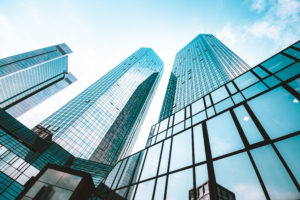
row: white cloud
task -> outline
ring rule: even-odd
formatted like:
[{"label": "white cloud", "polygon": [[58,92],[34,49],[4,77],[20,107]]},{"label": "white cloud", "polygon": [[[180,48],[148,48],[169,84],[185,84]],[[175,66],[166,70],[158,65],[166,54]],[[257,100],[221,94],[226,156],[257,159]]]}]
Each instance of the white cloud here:
[{"label": "white cloud", "polygon": [[266,5],[266,0],[252,0],[251,9],[256,11],[260,13],[261,12],[265,9]]},{"label": "white cloud", "polygon": [[8,28],[8,22],[5,16],[1,15],[0,16],[0,29],[1,27]]}]

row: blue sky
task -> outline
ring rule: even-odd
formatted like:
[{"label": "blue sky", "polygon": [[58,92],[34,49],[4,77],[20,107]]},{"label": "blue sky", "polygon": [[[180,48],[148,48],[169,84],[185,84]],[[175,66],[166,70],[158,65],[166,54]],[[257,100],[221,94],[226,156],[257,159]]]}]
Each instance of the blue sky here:
[{"label": "blue sky", "polygon": [[152,47],[165,63],[165,70],[156,95],[149,111],[134,151],[143,148],[151,126],[157,121],[168,79],[176,53],[200,33],[212,33],[248,63],[252,67],[300,38],[300,0],[221,0],[210,1],[198,0],[130,0],[124,1],[100,0],[96,1],[88,0],[84,1],[74,0],[46,0],[42,1],[34,0],[21,1],[15,0],[1,0],[0,5],[0,58],[64,42],[75,52],[69,56],[69,70],[79,79],[76,83],[36,107],[18,119],[27,126],[32,127],[48,116],[139,48],[144,47]]}]

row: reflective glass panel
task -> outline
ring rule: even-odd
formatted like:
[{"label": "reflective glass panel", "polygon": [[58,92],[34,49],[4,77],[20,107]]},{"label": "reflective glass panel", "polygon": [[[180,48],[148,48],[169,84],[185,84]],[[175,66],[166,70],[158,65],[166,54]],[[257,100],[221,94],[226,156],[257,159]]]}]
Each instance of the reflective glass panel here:
[{"label": "reflective glass panel", "polygon": [[148,151],[143,168],[143,173],[142,171],[141,179],[139,180],[144,180],[148,178],[150,178],[156,176],[160,154],[162,143],[159,143],[149,148]]},{"label": "reflective glass panel", "polygon": [[198,163],[206,160],[205,152],[204,141],[203,137],[202,124],[199,124],[193,128],[194,136],[194,147],[195,163]]},{"label": "reflective glass panel", "polygon": [[127,162],[127,159],[124,159],[122,162],[121,166],[115,179],[113,184],[112,189],[116,189],[116,187],[122,174],[122,173]]},{"label": "reflective glass panel", "polygon": [[297,43],[293,45],[293,46],[299,49],[300,49],[300,42]]},{"label": "reflective glass panel", "polygon": [[202,112],[197,114],[192,117],[192,121],[193,125],[198,123],[198,122],[202,121],[206,119],[206,113],[207,112],[203,111]]},{"label": "reflective glass panel", "polygon": [[247,153],[242,153],[215,161],[214,162],[214,167],[216,179],[217,183],[222,186],[234,193],[237,200],[262,200],[266,199],[266,198],[260,185],[259,181],[253,168]]},{"label": "reflective glass panel", "polygon": [[143,162],[146,154],[146,150],[142,151],[140,156],[139,159],[138,164],[137,162],[136,170],[134,171],[133,180],[132,178],[132,183],[136,183],[139,176],[138,176],[140,173]]},{"label": "reflective glass panel", "polygon": [[236,94],[232,96],[232,97],[235,104],[237,104],[243,101],[244,100],[243,96],[239,93]]},{"label": "reflective glass panel", "polygon": [[180,122],[184,120],[184,113],[185,109],[182,109],[182,110],[176,113],[175,116],[174,120],[174,124],[178,124],[176,123]]},{"label": "reflective glass panel", "polygon": [[129,193],[128,191],[127,198],[128,200],[132,200],[133,198],[134,193],[136,186],[137,185],[132,185],[134,186],[130,186]]},{"label": "reflective glass panel", "polygon": [[206,110],[207,112],[207,114],[208,118],[214,115],[215,113],[214,109],[215,108],[211,107]]},{"label": "reflective glass panel", "polygon": [[272,139],[283,136],[287,134],[295,132],[300,130],[300,125],[299,121],[300,115],[300,106],[299,102],[295,97],[282,87],[279,87],[254,99],[249,101],[248,103],[251,108],[258,119],[270,137]]},{"label": "reflective glass panel", "polygon": [[211,119],[207,121],[207,127],[209,138],[210,145],[211,149],[212,157],[215,157],[223,155],[244,148],[243,144],[240,137],[236,127],[231,116],[229,112],[228,111]]},{"label": "reflective glass panel", "polygon": [[138,153],[134,155],[133,155],[130,157],[129,158],[121,178],[120,179],[119,183],[118,188],[129,185],[131,180],[132,175],[135,169],[136,163],[138,159],[139,155],[139,153]]},{"label": "reflective glass panel", "polygon": [[155,179],[148,181],[138,184],[136,194],[134,199],[137,200],[145,200],[149,199],[150,200],[152,199],[153,191],[154,187]]},{"label": "reflective glass panel", "polygon": [[156,143],[157,142],[158,142],[164,139],[165,139],[166,135],[166,131],[163,132],[157,135]]},{"label": "reflective glass panel", "polygon": [[171,154],[170,171],[171,171],[185,167],[192,164],[192,146],[191,133],[191,129],[189,129],[185,131],[184,132],[173,137],[172,148]]},{"label": "reflective glass panel", "polygon": [[268,60],[262,64],[261,65],[270,71],[274,73],[290,64],[294,62],[295,61],[281,54],[279,54]]},{"label": "reflective glass panel", "polygon": [[230,82],[227,84],[227,86],[231,94],[233,94],[237,92],[237,90],[233,84],[234,83]]},{"label": "reflective glass panel", "polygon": [[185,128],[189,128],[191,125],[191,118],[190,118],[186,120],[185,123]]},{"label": "reflective glass panel", "polygon": [[159,132],[161,132],[167,129],[168,124],[168,120],[169,118],[166,119],[160,122]]},{"label": "reflective glass panel", "polygon": [[173,116],[175,115],[171,115],[170,118],[169,122],[169,126],[170,128],[173,124]]},{"label": "reflective glass panel", "polygon": [[234,109],[234,111],[239,122],[246,136],[249,143],[250,144],[256,143],[262,141],[263,139],[263,138],[260,133],[250,116],[243,105],[240,106]]},{"label": "reflective glass panel", "polygon": [[258,83],[248,88],[243,91],[242,92],[246,99],[247,99],[256,95],[266,90],[267,89],[269,89],[261,82]]},{"label": "reflective glass panel", "polygon": [[288,83],[289,86],[293,88],[293,89],[299,93],[300,93],[300,78],[297,79]]},{"label": "reflective glass panel", "polygon": [[207,95],[206,97],[205,95],[205,99],[206,105],[207,107],[211,106],[211,101],[209,95]]},{"label": "reflective glass panel", "polygon": [[247,72],[234,80],[234,81],[239,89],[241,90],[249,86],[258,81],[258,78],[253,74],[249,71],[250,72]]},{"label": "reflective glass panel", "polygon": [[299,155],[300,149],[300,135],[274,143],[282,156],[292,172],[296,178],[299,183],[300,181],[300,167],[299,169],[300,163],[300,159]]},{"label": "reflective glass panel", "polygon": [[298,62],[285,69],[281,71],[276,74],[280,79],[284,81],[297,75],[300,74],[300,63]]},{"label": "reflective glass panel", "polygon": [[300,59],[300,51],[295,50],[295,49],[290,48],[286,50],[283,52],[289,55],[294,57],[295,58]]},{"label": "reflective glass panel", "polygon": [[190,106],[187,106],[186,109],[186,118],[189,118],[190,116]]},{"label": "reflective glass panel", "polygon": [[285,169],[281,162],[274,151],[270,145],[260,147],[250,151],[266,187],[271,199],[299,199],[300,196],[296,188]]},{"label": "reflective glass panel", "polygon": [[169,128],[167,131],[167,137],[171,136],[172,132],[172,128]]},{"label": "reflective glass panel", "polygon": [[189,198],[189,190],[193,189],[193,172],[192,168],[185,170],[171,174],[169,176],[168,180],[167,195],[166,199],[169,200],[179,199],[182,200],[188,200]]},{"label": "reflective glass panel", "polygon": [[173,134],[175,134],[183,130],[184,128],[184,122],[182,122],[174,126],[173,130]]},{"label": "reflective glass panel", "polygon": [[204,182],[208,181],[207,165],[205,164],[201,164],[203,165],[198,166],[195,168],[196,178],[196,187],[198,187],[204,183]]},{"label": "reflective glass panel", "polygon": [[229,96],[229,95],[225,87],[224,86],[220,88],[211,93],[211,96],[214,103],[216,103],[224,99]]},{"label": "reflective glass panel", "polygon": [[164,141],[164,145],[162,154],[159,168],[159,175],[167,172],[169,159],[170,147],[171,139],[171,138]]},{"label": "reflective glass panel", "polygon": [[224,100],[221,102],[215,105],[216,112],[218,113],[232,106],[233,106],[233,102],[232,102],[231,98],[226,98],[228,99]]},{"label": "reflective glass panel", "polygon": [[263,78],[269,75],[268,74],[266,71],[259,67],[254,68],[253,71],[261,78]]},{"label": "reflective glass panel", "polygon": [[204,103],[202,97],[201,99],[197,101],[192,104],[192,115],[193,115],[199,112],[204,109]]},{"label": "reflective glass panel", "polygon": [[273,76],[271,76],[267,78],[264,80],[264,84],[265,82],[270,88],[277,85],[281,82],[280,80]]},{"label": "reflective glass panel", "polygon": [[159,200],[164,199],[165,184],[166,182],[166,176],[165,176],[158,178],[157,181],[155,193],[154,200]]}]

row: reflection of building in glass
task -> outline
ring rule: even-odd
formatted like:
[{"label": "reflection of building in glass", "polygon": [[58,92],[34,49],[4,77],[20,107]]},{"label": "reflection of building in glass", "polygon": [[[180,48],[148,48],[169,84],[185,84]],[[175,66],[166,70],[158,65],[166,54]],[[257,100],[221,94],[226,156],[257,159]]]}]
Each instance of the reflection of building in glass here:
[{"label": "reflection of building in glass", "polygon": [[[211,200],[210,195],[210,193],[208,181],[199,186],[195,189],[191,189],[189,192],[189,199],[192,200]],[[234,193],[225,188],[218,184],[216,184],[217,190],[217,200],[235,200],[235,196]]]},{"label": "reflection of building in glass", "polygon": [[60,109],[45,120],[39,125],[49,130],[53,135],[52,139],[73,155],[80,158],[87,159],[111,165],[115,163],[118,159],[130,153],[137,136],[137,133],[145,115],[152,96],[159,80],[163,69],[163,63],[151,48],[141,48],[110,71]]},{"label": "reflection of building in glass", "polygon": [[[217,199],[225,191],[234,193],[236,199],[255,199],[259,200],[268,199],[299,199],[300,163],[299,150],[300,152],[300,97],[299,93],[300,83],[300,41],[283,50],[274,56],[203,95],[161,120],[151,128],[148,140],[145,149],[119,161],[97,189],[97,194],[104,199],[113,199],[113,195],[117,194],[126,199],[165,199],[169,200],[180,199],[190,199],[189,191],[194,187],[194,191],[208,179],[209,199]],[[194,199],[198,198],[195,192]],[[196,73],[200,76],[204,74]]]},{"label": "reflection of building in glass", "polygon": [[0,108],[4,109],[13,116],[17,117],[21,115],[43,101],[76,81],[76,79],[70,72],[68,75],[68,54],[73,53],[66,44],[60,44],[58,45],[52,46],[45,48],[36,50],[2,59],[0,59]]}]

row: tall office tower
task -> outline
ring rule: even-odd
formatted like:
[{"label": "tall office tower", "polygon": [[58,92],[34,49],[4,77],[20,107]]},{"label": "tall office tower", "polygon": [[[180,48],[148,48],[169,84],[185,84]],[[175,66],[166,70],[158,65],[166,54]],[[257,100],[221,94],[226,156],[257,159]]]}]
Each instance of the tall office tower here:
[{"label": "tall office tower", "polygon": [[58,45],[52,46],[9,57],[0,60],[0,108],[5,110],[14,117],[18,117],[30,109],[77,80],[72,74],[68,74],[68,55],[72,52],[66,44],[60,44]]},{"label": "tall office tower", "polygon": [[53,140],[75,156],[78,157],[111,165],[115,163],[118,159],[130,153],[136,139],[138,130],[144,118],[152,96],[161,76],[163,68],[163,63],[153,50],[148,48],[141,48],[110,71],[56,112],[45,120],[40,123],[39,127],[45,129],[53,135]]},{"label": "tall office tower", "polygon": [[159,121],[178,111],[189,104],[234,78],[251,68],[247,64],[228,48],[214,36],[210,34],[200,34],[181,50],[177,53],[169,81],[162,109],[160,114]]},{"label": "tall office tower", "polygon": [[[300,199],[300,159],[299,155],[300,146],[300,41],[285,49],[263,62],[206,94],[163,120],[152,126],[145,149],[119,161],[98,188],[96,193],[103,199],[130,199],[134,200],[163,199],[169,200],[200,199],[211,199],[215,200],[232,199],[242,200],[287,199]],[[200,72],[193,76],[202,76]]]}]

